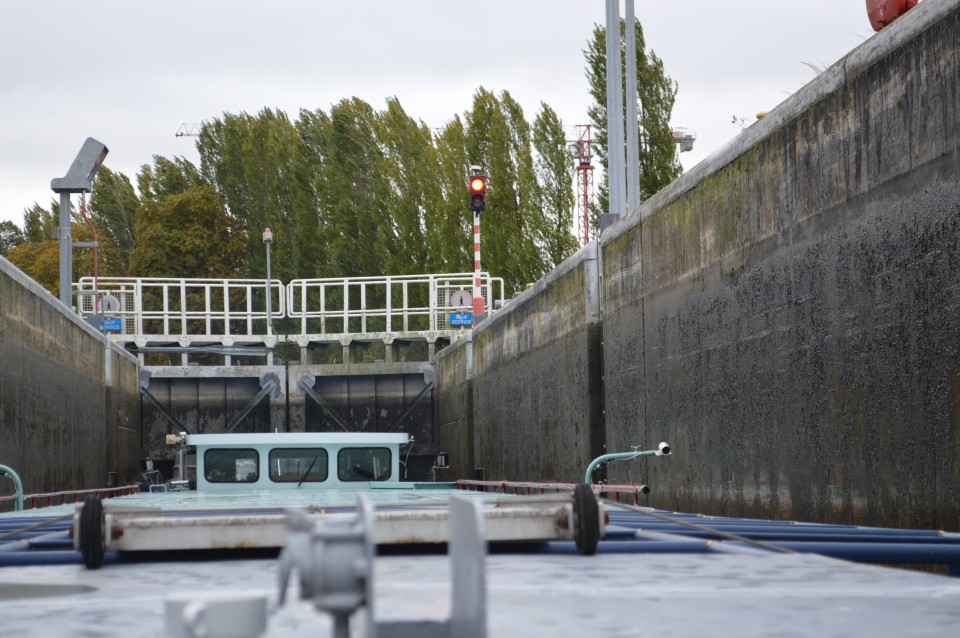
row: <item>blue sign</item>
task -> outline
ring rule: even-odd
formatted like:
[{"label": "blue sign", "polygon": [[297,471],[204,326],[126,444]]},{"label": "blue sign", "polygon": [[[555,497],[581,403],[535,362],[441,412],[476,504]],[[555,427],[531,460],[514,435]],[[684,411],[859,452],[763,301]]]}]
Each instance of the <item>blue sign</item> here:
[{"label": "blue sign", "polygon": [[473,313],[452,313],[449,320],[451,326],[472,326],[473,320]]},{"label": "blue sign", "polygon": [[102,320],[102,330],[106,332],[122,332],[123,329],[122,320],[121,318],[105,317]]}]

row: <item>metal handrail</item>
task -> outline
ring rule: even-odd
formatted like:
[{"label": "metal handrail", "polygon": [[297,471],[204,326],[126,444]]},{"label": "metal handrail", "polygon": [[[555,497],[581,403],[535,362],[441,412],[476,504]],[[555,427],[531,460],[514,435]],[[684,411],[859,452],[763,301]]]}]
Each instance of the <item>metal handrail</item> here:
[{"label": "metal handrail", "polygon": [[[300,334],[322,334],[384,332],[435,331],[449,329],[445,322],[450,313],[470,311],[465,307],[451,303],[454,292],[465,291],[472,293],[474,273],[449,273],[425,275],[308,279],[293,280],[287,286],[287,298],[288,317],[300,320]],[[481,281],[481,292],[491,309],[497,300],[502,304],[504,296],[503,280],[482,272]]]},{"label": "metal handrail", "polygon": [[[97,314],[119,320],[120,324],[114,339],[131,341],[139,337],[170,336],[197,338],[261,337],[267,334],[266,281],[256,279],[135,278],[129,277],[101,278],[84,277],[75,285],[78,313],[86,318]],[[442,274],[312,279],[294,280],[285,285],[279,280],[271,280],[272,318],[299,320],[299,334],[331,334],[437,332],[450,330],[450,314],[471,312],[471,306],[454,302],[454,293],[463,292],[472,297],[473,273]],[[491,313],[505,302],[503,279],[481,273],[481,292]],[[105,299],[108,294],[117,301]]]},{"label": "metal handrail", "polygon": [[[95,314],[97,304],[96,297],[115,296],[119,303],[120,308],[100,313],[122,320],[122,335],[132,335],[249,336],[266,334],[266,281],[249,279],[130,278],[101,278],[96,282],[98,295],[91,295],[95,284],[93,278],[84,276],[76,286],[78,293],[78,310],[83,317]],[[275,319],[285,316],[285,291],[282,282],[273,279],[270,287],[277,304],[271,314]]]}]

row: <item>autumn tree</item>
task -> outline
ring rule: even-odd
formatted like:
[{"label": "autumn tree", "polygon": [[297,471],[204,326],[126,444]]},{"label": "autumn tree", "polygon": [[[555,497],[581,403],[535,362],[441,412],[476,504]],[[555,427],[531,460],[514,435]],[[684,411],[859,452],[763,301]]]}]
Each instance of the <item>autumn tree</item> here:
[{"label": "autumn tree", "polygon": [[197,185],[189,188],[181,194],[169,196],[158,202],[145,201],[137,212],[135,232],[136,246],[130,256],[130,275],[139,277],[236,278],[241,275],[243,261],[244,239],[227,212],[221,197],[210,185]]},{"label": "autumn tree", "polygon": [[[60,242],[52,239],[44,239],[40,241],[26,241],[21,243],[6,255],[8,260],[54,295],[59,297],[60,263],[59,265]],[[94,276],[94,252],[92,248],[75,249],[72,257],[72,282],[78,282],[81,278]],[[101,238],[99,253],[100,263],[110,267],[117,262],[118,256],[116,248],[109,238]],[[71,232],[74,242],[93,242],[93,235],[87,225],[76,220],[72,223]]]}]

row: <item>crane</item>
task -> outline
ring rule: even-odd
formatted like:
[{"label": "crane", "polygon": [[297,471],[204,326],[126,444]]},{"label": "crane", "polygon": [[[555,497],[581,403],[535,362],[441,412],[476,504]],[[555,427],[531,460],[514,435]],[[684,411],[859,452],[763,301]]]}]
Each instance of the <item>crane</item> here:
[{"label": "crane", "polygon": [[176,137],[191,136],[199,136],[201,130],[203,125],[202,123],[182,123],[181,125],[175,134]]}]

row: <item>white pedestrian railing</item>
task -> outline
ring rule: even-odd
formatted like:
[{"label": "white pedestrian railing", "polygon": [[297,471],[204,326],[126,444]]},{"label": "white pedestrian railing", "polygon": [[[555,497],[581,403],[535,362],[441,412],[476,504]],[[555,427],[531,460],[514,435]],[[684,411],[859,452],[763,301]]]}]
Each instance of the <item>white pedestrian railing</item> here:
[{"label": "white pedestrian railing", "polygon": [[[85,277],[75,286],[79,313],[86,318],[98,315],[104,318],[104,327],[116,340],[142,343],[164,341],[229,343],[259,341],[278,332],[277,321],[288,319],[283,330],[292,338],[309,335],[342,335],[384,333],[449,332],[463,328],[452,326],[451,316],[472,312],[473,272],[415,276],[338,278],[293,280],[286,286],[276,279],[270,283],[272,331],[267,325],[266,281],[247,279],[126,278],[100,278],[95,284],[93,278]],[[481,290],[489,313],[504,304],[504,280],[482,273]]]},{"label": "white pedestrian railing", "polygon": [[[158,278],[99,278],[94,289],[94,279],[86,276],[76,285],[79,313],[85,317],[97,314],[120,324],[107,324],[107,330],[112,334],[134,337],[145,335],[219,338],[244,337],[260,337],[268,334],[265,280]],[[285,314],[285,298],[283,284],[275,279],[271,284],[273,318],[282,318]]]},{"label": "white pedestrian railing", "polygon": [[[303,279],[291,281],[287,287],[287,316],[298,321],[300,335],[312,335],[450,331],[458,329],[449,322],[451,314],[472,313],[472,299],[473,273],[456,273],[412,276]],[[503,280],[483,273],[481,279],[481,292],[489,312],[503,304],[504,296]]]}]

